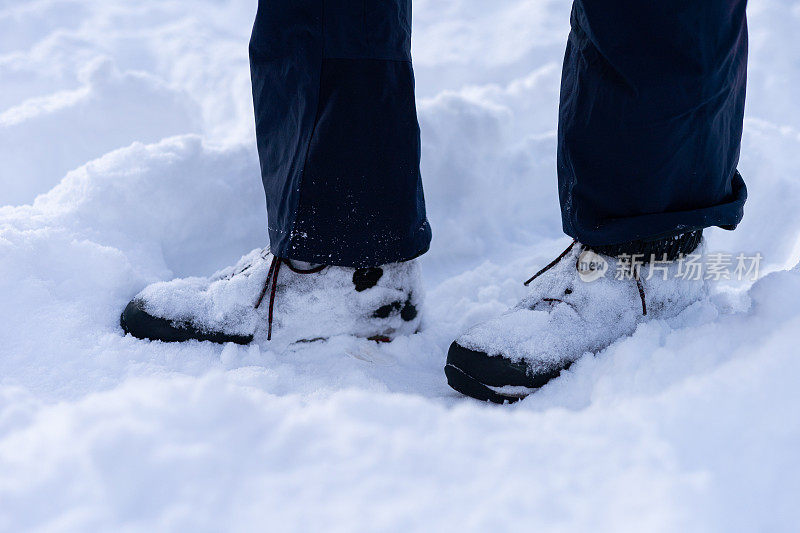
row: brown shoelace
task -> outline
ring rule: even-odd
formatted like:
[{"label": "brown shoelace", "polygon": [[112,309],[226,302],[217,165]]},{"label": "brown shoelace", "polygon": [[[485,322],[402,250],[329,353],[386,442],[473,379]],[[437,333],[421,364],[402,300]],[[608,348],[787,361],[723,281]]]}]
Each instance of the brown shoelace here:
[{"label": "brown shoelace", "polygon": [[268,290],[270,290],[270,297],[268,313],[268,340],[271,340],[271,336],[273,320],[274,306],[277,290],[278,276],[281,265],[284,264],[292,271],[299,274],[311,274],[321,272],[327,265],[319,265],[310,269],[300,269],[294,266],[290,260],[273,255],[273,257],[263,289],[255,305],[256,310],[259,308]]},{"label": "brown shoelace", "polygon": [[[533,281],[559,263],[574,247],[579,242],[575,238],[572,243],[556,258],[523,283],[526,287]],[[647,309],[644,288],[640,276],[640,270],[638,265],[631,265],[633,276],[636,282],[642,306],[642,312],[643,316],[647,315]],[[562,301],[554,298],[543,298],[544,301]]]}]

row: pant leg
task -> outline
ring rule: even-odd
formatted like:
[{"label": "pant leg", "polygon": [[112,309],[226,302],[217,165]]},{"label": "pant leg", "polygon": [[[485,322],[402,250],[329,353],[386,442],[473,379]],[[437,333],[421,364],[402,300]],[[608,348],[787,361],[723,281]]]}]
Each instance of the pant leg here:
[{"label": "pant leg", "polygon": [[411,0],[260,0],[250,45],[250,56],[258,148],[267,203],[271,249],[277,255],[305,261],[352,267],[371,266],[411,259],[427,251],[432,234],[426,218],[420,170],[420,144],[410,50],[411,24]]},{"label": "pant leg", "polygon": [[562,78],[558,139],[558,178],[564,232],[588,245],[603,245],[658,238],[715,225],[732,229],[741,221],[747,188],[737,170],[744,112],[747,50],[746,0],[666,0],[655,2],[636,0],[575,0]]}]

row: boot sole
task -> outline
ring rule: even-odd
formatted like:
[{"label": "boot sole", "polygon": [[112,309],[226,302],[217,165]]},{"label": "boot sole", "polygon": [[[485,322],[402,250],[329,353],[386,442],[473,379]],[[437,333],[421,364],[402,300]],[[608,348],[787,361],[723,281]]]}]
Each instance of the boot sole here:
[{"label": "boot sole", "polygon": [[560,375],[561,371],[570,367],[571,363],[543,372],[531,372],[525,363],[509,359],[499,355],[490,355],[479,350],[466,348],[453,341],[449,349],[445,369],[449,385],[458,392],[479,400],[497,403],[515,402],[528,396]]},{"label": "boot sole", "polygon": [[120,317],[120,325],[124,332],[140,339],[165,342],[183,342],[191,340],[208,341],[222,344],[230,342],[242,345],[247,345],[253,340],[253,336],[243,335],[234,335],[217,332],[203,331],[187,323],[178,323],[162,318],[151,315],[144,310],[144,303],[138,300],[133,300],[127,306]]},{"label": "boot sole", "polygon": [[458,392],[465,395],[481,401],[487,401],[498,404],[513,403],[519,401],[535,391],[535,389],[529,389],[530,392],[523,394],[507,395],[497,391],[482,383],[459,368],[451,364],[447,364],[444,369],[448,384],[452,388]]},{"label": "boot sole", "polygon": [[[138,300],[133,300],[127,306],[120,317],[120,325],[123,331],[139,339],[166,342],[207,341],[222,344],[231,342],[241,345],[249,345],[254,339],[253,335],[235,335],[218,332],[201,330],[187,323],[179,323],[151,315],[144,308],[144,303]],[[390,343],[393,339],[386,335],[375,335],[367,339],[379,343]],[[326,337],[296,340],[291,344],[302,344],[328,340]]]}]

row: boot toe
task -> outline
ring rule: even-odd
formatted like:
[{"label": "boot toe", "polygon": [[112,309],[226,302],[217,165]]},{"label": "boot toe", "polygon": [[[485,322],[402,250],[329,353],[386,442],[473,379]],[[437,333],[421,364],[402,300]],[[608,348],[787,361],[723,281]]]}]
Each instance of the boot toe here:
[{"label": "boot toe", "polygon": [[209,341],[219,343],[232,342],[238,344],[249,344],[253,339],[252,335],[248,336],[227,334],[222,332],[204,331],[197,328],[188,323],[178,322],[151,315],[145,309],[144,301],[135,297],[126,307],[120,316],[120,324],[124,332],[140,339],[168,342],[182,342],[190,340]]},{"label": "boot toe", "polygon": [[489,355],[483,351],[464,347],[455,340],[449,348],[445,371],[450,386],[465,395],[484,401],[488,400],[497,403],[512,402],[523,398],[559,375],[562,368],[534,373],[524,361],[515,361],[501,355]]}]

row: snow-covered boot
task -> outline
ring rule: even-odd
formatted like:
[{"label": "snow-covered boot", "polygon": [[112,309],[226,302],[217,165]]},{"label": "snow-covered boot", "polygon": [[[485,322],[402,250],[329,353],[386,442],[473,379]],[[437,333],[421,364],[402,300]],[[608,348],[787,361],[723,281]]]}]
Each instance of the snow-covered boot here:
[{"label": "snow-covered boot", "polygon": [[147,287],[129,303],[121,316],[121,325],[124,331],[138,338],[165,341],[195,340],[244,344],[271,341],[274,346],[296,342],[322,340],[338,335],[349,335],[382,341],[416,332],[420,322],[419,312],[422,294],[418,262],[411,261],[361,269],[332,266],[302,264],[274,256],[266,249],[254,251],[244,257],[234,266],[221,271],[209,278],[196,277],[156,283]]},{"label": "snow-covered boot", "polygon": [[622,247],[588,248],[575,241],[555,260],[525,283],[532,289],[526,298],[502,315],[471,328],[454,342],[449,349],[445,371],[450,386],[461,393],[479,399],[501,403],[521,399],[557,376],[583,355],[604,349],[621,337],[631,335],[639,323],[651,319],[672,317],[707,295],[707,285],[698,269],[702,230],[651,243],[630,243]]}]

